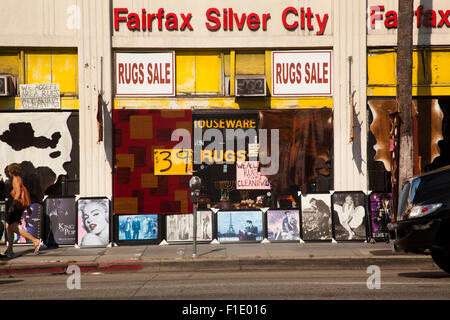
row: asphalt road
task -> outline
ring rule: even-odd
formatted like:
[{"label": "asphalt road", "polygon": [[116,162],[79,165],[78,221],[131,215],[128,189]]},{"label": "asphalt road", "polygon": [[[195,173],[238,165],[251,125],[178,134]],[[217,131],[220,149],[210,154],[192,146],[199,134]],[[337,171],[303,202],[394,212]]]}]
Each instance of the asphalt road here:
[{"label": "asphalt road", "polygon": [[[73,275],[51,275],[0,277],[1,299],[24,299],[28,300],[41,299],[116,299],[135,300],[139,299],[184,300],[223,300],[286,300],[307,300],[311,299],[326,300],[356,300],[360,299],[377,300],[406,300],[417,299],[450,300],[450,275],[439,271],[420,271],[416,269],[384,270],[370,274],[363,270],[281,271],[221,272],[202,273],[198,272],[180,273],[150,273],[144,270],[135,272],[91,273],[81,274],[80,281],[76,282]],[[81,289],[75,289],[78,282]],[[368,288],[368,278],[369,284],[373,289]]]}]

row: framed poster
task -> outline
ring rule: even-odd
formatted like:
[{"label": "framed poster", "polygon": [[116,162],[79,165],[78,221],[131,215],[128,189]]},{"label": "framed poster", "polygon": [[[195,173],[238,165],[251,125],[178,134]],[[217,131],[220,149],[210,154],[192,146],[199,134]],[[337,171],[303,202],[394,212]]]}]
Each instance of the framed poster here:
[{"label": "framed poster", "polygon": [[267,210],[267,220],[268,240],[273,241],[283,241],[300,240],[300,234],[299,210],[293,210],[290,209],[286,210]]},{"label": "framed poster", "polygon": [[0,238],[0,244],[2,244],[6,243],[6,229],[5,218],[5,214],[6,206],[4,201],[0,201],[0,220],[3,225],[5,229],[3,233]]},{"label": "framed poster", "polygon": [[336,192],[332,195],[333,213],[333,223],[335,240],[367,240],[367,224],[366,201],[366,195],[362,192]]},{"label": "framed poster", "polygon": [[263,241],[263,213],[259,210],[257,211],[217,211],[217,218],[218,240],[220,242],[236,242]]},{"label": "framed poster", "polygon": [[[193,214],[179,214],[177,215],[166,215],[166,239],[168,242],[189,241],[193,241]],[[212,212],[209,210],[197,210],[197,232],[196,241],[212,241],[213,237],[212,236],[213,231],[212,224]]]},{"label": "framed poster", "polygon": [[140,214],[136,215],[115,215],[115,224],[116,228],[115,237],[115,241],[119,244],[146,244],[157,243],[160,239],[160,219],[158,214]]},{"label": "framed poster", "polygon": [[45,244],[48,246],[69,245],[73,245],[77,242],[76,231],[77,219],[75,197],[47,197],[44,202],[45,208]]},{"label": "framed poster", "polygon": [[332,236],[332,226],[331,203],[330,193],[325,193],[323,194],[310,194],[301,196],[302,238],[304,240],[331,240]]},{"label": "framed poster", "polygon": [[370,225],[371,237],[376,240],[388,241],[389,237],[389,233],[387,225],[392,219],[392,193],[372,193],[369,197],[370,219]]},{"label": "framed poster", "polygon": [[108,198],[80,198],[77,202],[77,242],[80,247],[106,247],[110,241],[110,202]]},{"label": "framed poster", "polygon": [[[18,227],[26,231],[34,237],[38,239],[42,238],[43,214],[43,205],[38,203],[31,203],[31,215],[25,210],[22,216],[21,224]],[[14,243],[19,244],[33,244],[30,240],[16,234],[15,233]]]}]

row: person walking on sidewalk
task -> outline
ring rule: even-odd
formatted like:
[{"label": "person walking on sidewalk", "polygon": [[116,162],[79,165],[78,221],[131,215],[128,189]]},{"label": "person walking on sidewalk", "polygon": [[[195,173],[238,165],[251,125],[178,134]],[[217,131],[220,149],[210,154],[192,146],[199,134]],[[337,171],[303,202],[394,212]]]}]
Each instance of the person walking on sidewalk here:
[{"label": "person walking on sidewalk", "polygon": [[22,169],[20,165],[16,163],[14,163],[7,166],[5,172],[8,178],[7,182],[5,183],[7,195],[6,212],[6,216],[5,216],[7,236],[8,245],[6,251],[1,254],[0,258],[13,257],[13,251],[14,233],[24,237],[32,242],[35,249],[34,251],[37,255],[43,244],[42,240],[34,237],[26,231],[19,228],[19,224],[21,224],[21,220],[24,210],[15,208],[15,203],[19,198],[22,190],[23,182],[21,177]]}]

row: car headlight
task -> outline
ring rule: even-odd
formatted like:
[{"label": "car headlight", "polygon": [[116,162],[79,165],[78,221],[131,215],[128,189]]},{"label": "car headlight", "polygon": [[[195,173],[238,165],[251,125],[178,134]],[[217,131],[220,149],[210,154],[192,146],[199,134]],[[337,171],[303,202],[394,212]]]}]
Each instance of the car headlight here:
[{"label": "car headlight", "polygon": [[409,210],[409,214],[406,215],[407,218],[415,218],[423,216],[430,214],[434,212],[441,207],[442,207],[442,203],[438,203],[434,204],[431,204],[419,206],[415,206],[413,207]]}]

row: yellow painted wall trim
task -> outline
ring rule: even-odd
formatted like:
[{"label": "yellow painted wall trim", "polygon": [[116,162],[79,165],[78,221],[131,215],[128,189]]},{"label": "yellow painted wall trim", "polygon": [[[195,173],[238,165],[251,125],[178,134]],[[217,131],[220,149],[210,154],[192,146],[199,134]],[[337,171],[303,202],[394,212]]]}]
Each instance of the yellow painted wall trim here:
[{"label": "yellow painted wall trim", "polygon": [[[412,96],[450,96],[450,86],[419,86],[421,87],[414,86],[412,89]],[[370,97],[390,97],[388,96],[396,97],[396,86],[388,86],[376,87],[372,86],[367,88],[367,96]]]},{"label": "yellow painted wall trim", "polygon": [[290,98],[273,98],[269,97],[257,98],[245,98],[235,99],[234,97],[226,98],[228,97],[208,98],[203,98],[114,98],[114,109],[238,109],[253,110],[276,109],[316,108],[323,108],[321,107],[333,108],[333,98],[329,97]]},{"label": "yellow painted wall trim", "polygon": [[233,96],[235,95],[235,68],[236,54],[235,50],[231,50],[230,53],[230,95]]},{"label": "yellow painted wall trim", "polygon": [[[11,97],[13,98],[0,98],[0,110],[22,110],[21,108],[20,97],[14,97],[16,98]],[[61,100],[61,110],[78,110],[79,108],[79,99],[74,98],[70,97],[62,97]]]}]

